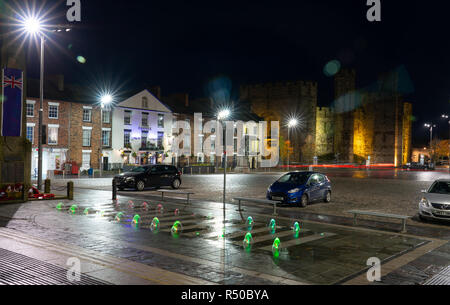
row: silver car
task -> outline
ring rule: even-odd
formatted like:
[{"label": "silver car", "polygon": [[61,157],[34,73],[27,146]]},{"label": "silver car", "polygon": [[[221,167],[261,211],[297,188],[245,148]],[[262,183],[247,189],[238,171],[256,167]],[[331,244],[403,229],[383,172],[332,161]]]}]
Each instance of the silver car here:
[{"label": "silver car", "polygon": [[419,205],[419,216],[422,220],[427,219],[450,220],[450,180],[436,180],[433,184],[428,191],[422,191],[423,195]]}]

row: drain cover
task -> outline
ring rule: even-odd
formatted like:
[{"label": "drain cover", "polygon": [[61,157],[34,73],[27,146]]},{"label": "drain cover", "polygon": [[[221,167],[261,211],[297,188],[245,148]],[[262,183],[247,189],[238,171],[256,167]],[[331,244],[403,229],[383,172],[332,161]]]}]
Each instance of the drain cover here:
[{"label": "drain cover", "polygon": [[424,285],[450,285],[450,266],[448,266],[439,273],[424,283]]},{"label": "drain cover", "polygon": [[57,266],[20,254],[3,249],[0,249],[0,285],[82,285],[110,285],[110,283],[104,282],[83,274],[81,276],[81,280],[76,282],[70,282],[67,278],[67,269]]}]

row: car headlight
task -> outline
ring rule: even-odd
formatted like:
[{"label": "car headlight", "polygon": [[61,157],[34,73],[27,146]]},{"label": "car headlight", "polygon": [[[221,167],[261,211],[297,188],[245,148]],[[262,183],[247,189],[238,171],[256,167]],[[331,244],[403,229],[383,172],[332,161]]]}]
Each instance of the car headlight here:
[{"label": "car headlight", "polygon": [[432,206],[430,204],[429,202],[426,198],[422,198],[420,202],[422,205],[428,208]]},{"label": "car headlight", "polygon": [[134,182],[135,178],[133,177],[128,177],[126,180],[126,182]]},{"label": "car headlight", "polygon": [[300,192],[301,189],[299,188],[295,188],[297,189],[294,189],[288,192],[290,194],[292,194]]}]

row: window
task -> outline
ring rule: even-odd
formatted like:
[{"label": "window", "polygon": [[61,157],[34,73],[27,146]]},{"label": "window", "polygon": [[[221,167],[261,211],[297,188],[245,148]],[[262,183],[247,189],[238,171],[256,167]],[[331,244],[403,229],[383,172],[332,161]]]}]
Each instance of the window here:
[{"label": "window", "polygon": [[84,129],[83,132],[83,146],[86,147],[90,147],[91,145],[91,138],[92,130],[86,129]]},{"label": "window", "polygon": [[131,118],[132,112],[130,111],[125,111],[124,116],[124,124],[127,125],[131,125]]},{"label": "window", "polygon": [[91,122],[92,120],[92,109],[86,108],[84,108],[83,111],[83,122]]},{"label": "window", "polygon": [[143,148],[147,148],[147,144],[148,132],[146,131],[142,131],[141,140],[141,147]]},{"label": "window", "polygon": [[59,106],[57,105],[49,105],[49,118],[52,119],[58,119]]},{"label": "window", "polygon": [[126,147],[130,146],[130,140],[131,134],[131,130],[125,130],[124,133],[124,147]]},{"label": "window", "polygon": [[82,159],[82,168],[90,168],[91,164],[90,166],[91,157],[91,153],[89,153],[83,152]]},{"label": "window", "polygon": [[109,130],[103,130],[102,133],[102,141],[103,147],[109,147],[111,146],[110,142],[111,136],[111,131]]},{"label": "window", "polygon": [[142,126],[144,127],[148,127],[148,120],[149,114],[147,113],[142,113]]},{"label": "window", "polygon": [[147,97],[143,97],[142,100],[142,108],[147,109],[148,107],[148,101]]},{"label": "window", "polygon": [[164,128],[164,114],[158,114],[158,128]]},{"label": "window", "polygon": [[58,143],[58,135],[59,127],[51,126],[49,124],[48,129],[48,144],[51,145],[57,145]]},{"label": "window", "polygon": [[103,123],[108,124],[110,124],[111,120],[111,111],[103,111],[102,115],[102,119]]},{"label": "window", "polygon": [[33,143],[34,133],[34,126],[27,126],[27,130],[26,135],[27,139],[32,143]]},{"label": "window", "polygon": [[164,147],[163,146],[164,132],[158,132],[157,145],[160,148]]},{"label": "window", "polygon": [[31,103],[27,102],[26,109],[26,113],[27,117],[34,117],[34,108],[35,104],[33,103]]}]

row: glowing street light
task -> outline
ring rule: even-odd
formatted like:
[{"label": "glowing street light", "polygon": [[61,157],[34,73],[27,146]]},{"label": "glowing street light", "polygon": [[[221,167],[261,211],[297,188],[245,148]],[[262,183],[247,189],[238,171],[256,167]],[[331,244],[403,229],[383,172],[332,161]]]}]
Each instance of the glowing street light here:
[{"label": "glowing street light", "polygon": [[228,109],[224,109],[220,111],[219,112],[217,116],[218,120],[218,121],[222,123],[223,135],[223,155],[224,175],[223,196],[223,212],[224,224],[225,226],[226,214],[226,185],[227,163],[227,159],[226,132],[226,125],[224,120],[228,119],[231,115],[231,111]]},{"label": "glowing street light", "polygon": [[[113,103],[114,99],[114,98],[111,94],[107,93],[101,95],[100,98],[101,107],[100,108],[101,113],[100,118],[100,125],[101,135],[100,140],[99,157],[100,177],[102,177],[103,165],[103,148],[105,145],[103,135],[103,110],[106,106],[107,107]],[[109,143],[105,144],[109,146]]]},{"label": "glowing street light", "polygon": [[35,17],[29,17],[23,21],[23,28],[25,32],[32,35],[39,34],[41,33],[41,21]]},{"label": "glowing street light", "polygon": [[42,140],[43,118],[43,110],[44,88],[44,44],[45,40],[42,31],[42,24],[39,18],[32,16],[24,19],[22,25],[23,31],[33,36],[38,34],[40,37],[40,98],[39,119],[38,130],[39,128],[38,145],[38,175],[37,188],[41,191],[42,179],[42,146],[43,138]]},{"label": "glowing street light", "polygon": [[[298,126],[299,122],[296,118],[291,118],[293,119],[290,119],[287,125],[288,129],[288,138],[289,146],[291,146],[290,139],[290,131],[292,128],[296,128]],[[290,171],[290,151],[287,152],[288,156],[288,171]]]},{"label": "glowing street light", "polygon": [[108,105],[112,103],[113,99],[112,95],[108,94],[103,95],[100,99],[100,100],[102,107],[103,109],[103,107]]}]

